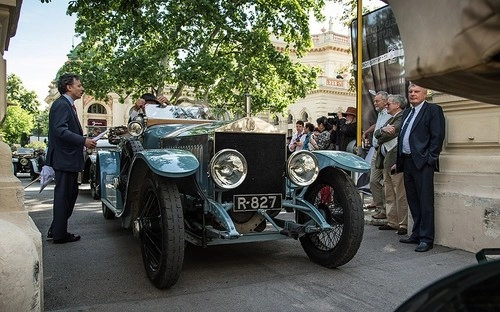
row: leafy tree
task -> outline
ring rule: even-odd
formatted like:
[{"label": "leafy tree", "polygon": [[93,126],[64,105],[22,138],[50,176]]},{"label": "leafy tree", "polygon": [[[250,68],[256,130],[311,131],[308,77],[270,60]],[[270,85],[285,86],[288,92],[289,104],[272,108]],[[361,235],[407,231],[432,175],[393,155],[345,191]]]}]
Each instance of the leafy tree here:
[{"label": "leafy tree", "polygon": [[[279,112],[316,87],[317,69],[303,65],[289,57],[291,48],[299,58],[313,45],[308,25],[311,12],[319,20],[325,19],[321,13],[325,0],[218,0],[185,0],[181,1],[167,0],[69,0],[68,14],[77,14],[76,33],[82,36],[82,41],[73,52],[74,56],[61,70],[81,73],[88,94],[104,100],[109,92],[115,92],[120,95],[122,100],[130,96],[135,97],[145,91],[159,93],[167,86],[172,86],[174,103],[183,93],[188,92],[214,107],[244,113],[244,94],[251,93],[254,112],[267,109],[273,112]],[[273,35],[283,39],[287,45],[279,52],[271,42]]]},{"label": "leafy tree", "polygon": [[6,87],[7,99],[9,103],[13,104],[18,105],[29,113],[34,114],[38,112],[40,104],[37,98],[35,91],[29,91],[24,88],[23,83],[19,77],[14,74],[7,75],[7,83]]},{"label": "leafy tree", "polygon": [[10,145],[15,144],[19,144],[23,145],[28,143],[29,136],[34,126],[34,120],[32,115],[27,111],[20,106],[15,105],[11,105],[7,107],[6,117],[0,129],[0,133],[3,139],[6,143]]}]

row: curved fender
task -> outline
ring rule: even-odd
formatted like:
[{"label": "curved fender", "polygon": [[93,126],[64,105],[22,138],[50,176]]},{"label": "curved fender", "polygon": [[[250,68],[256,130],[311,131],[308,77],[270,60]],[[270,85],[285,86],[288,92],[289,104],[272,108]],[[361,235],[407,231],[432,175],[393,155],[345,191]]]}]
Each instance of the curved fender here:
[{"label": "curved fender", "polygon": [[153,150],[145,150],[137,153],[134,162],[140,159],[144,160],[152,171],[161,176],[176,178],[189,176],[199,169],[199,161],[193,154],[185,150],[171,149],[155,149]]},{"label": "curved fender", "polygon": [[312,151],[319,161],[320,169],[331,166],[343,169],[348,171],[361,172],[366,172],[370,171],[370,164],[362,158],[352,153],[343,151],[323,150],[319,150],[317,151]]},{"label": "curved fender", "polygon": [[32,163],[33,172],[37,174],[41,173],[40,172],[40,169],[38,164],[38,160],[35,158],[31,159],[30,158],[31,165]]}]

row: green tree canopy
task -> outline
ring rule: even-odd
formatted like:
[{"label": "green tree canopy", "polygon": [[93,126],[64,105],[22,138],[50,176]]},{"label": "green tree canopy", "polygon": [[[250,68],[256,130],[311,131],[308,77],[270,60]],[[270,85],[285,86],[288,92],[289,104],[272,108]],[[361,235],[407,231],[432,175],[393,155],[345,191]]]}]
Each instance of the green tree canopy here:
[{"label": "green tree canopy", "polygon": [[31,114],[20,106],[15,105],[11,105],[7,107],[6,117],[0,129],[0,134],[2,135],[3,141],[10,145],[15,144],[19,144],[23,145],[26,144],[34,126],[34,119],[32,114]]},{"label": "green tree canopy", "polygon": [[29,113],[36,114],[39,109],[40,103],[37,98],[35,91],[29,91],[24,88],[23,83],[19,77],[14,74],[7,75],[7,86],[6,84],[7,99],[8,103],[18,105]]},{"label": "green tree canopy", "polygon": [[[300,58],[312,45],[308,22],[311,13],[321,20],[324,0],[218,0],[141,0],[137,1],[115,0],[69,0],[68,13],[77,15],[76,31],[82,38],[80,45],[73,51],[76,55],[63,67],[62,71],[72,71],[81,74],[87,93],[104,100],[109,92],[117,92],[123,99],[129,96],[136,97],[141,93],[147,91],[159,94],[164,87],[173,85],[173,102],[189,87],[189,92],[216,108],[222,108],[233,111],[244,111],[244,93],[252,94],[253,111],[268,109],[272,112],[280,112],[298,98],[305,97],[308,91],[316,87],[316,69],[301,64],[288,56],[291,49]],[[284,50],[278,51],[272,43],[272,35],[285,40]]]}]

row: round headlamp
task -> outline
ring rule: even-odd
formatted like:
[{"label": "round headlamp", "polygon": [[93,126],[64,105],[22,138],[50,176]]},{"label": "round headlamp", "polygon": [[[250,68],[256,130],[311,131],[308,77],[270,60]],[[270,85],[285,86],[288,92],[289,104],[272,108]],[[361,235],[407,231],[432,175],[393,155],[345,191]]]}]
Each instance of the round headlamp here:
[{"label": "round headlamp", "polygon": [[128,129],[129,134],[135,137],[139,136],[143,133],[144,129],[144,127],[142,123],[134,120],[129,123],[127,127]]},{"label": "round headlamp", "polygon": [[28,161],[29,163],[28,159],[24,158],[21,158],[19,162],[20,162],[20,164],[24,166],[28,165]]},{"label": "round headlamp", "polygon": [[217,186],[224,189],[232,189],[237,187],[242,184],[246,177],[248,169],[246,160],[242,154],[235,150],[229,149],[225,149],[216,153],[210,162],[210,174]]},{"label": "round headlamp", "polygon": [[289,158],[287,162],[287,175],[294,184],[301,186],[307,186],[313,183],[316,179],[319,173],[319,164],[317,159],[311,152],[307,151],[300,151],[292,154]]}]

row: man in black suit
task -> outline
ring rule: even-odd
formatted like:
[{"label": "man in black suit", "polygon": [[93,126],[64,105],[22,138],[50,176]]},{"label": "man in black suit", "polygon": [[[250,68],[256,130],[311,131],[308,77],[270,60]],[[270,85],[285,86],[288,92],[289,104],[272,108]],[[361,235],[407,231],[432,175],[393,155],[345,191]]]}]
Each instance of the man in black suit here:
[{"label": "man in black suit", "polygon": [[67,222],[73,211],[78,194],[78,173],[82,171],[84,166],[83,157],[84,147],[89,148],[95,148],[97,142],[83,136],[83,131],[76,112],[74,101],[82,97],[84,90],[81,80],[76,74],[64,74],[60,76],[58,83],[58,90],[61,95],[51,106],[49,114],[49,138],[47,155],[46,159],[47,165],[52,167],[55,172],[55,179],[56,183],[54,191],[53,212],[53,220],[47,236],[49,238],[53,238],[53,244],[59,244],[77,241],[81,238],[79,235],[69,233],[67,230]]},{"label": "man in black suit", "polygon": [[404,183],[410,211],[414,221],[411,235],[407,238],[399,240],[403,243],[418,244],[415,251],[420,252],[425,252],[433,248],[434,234],[434,171],[439,171],[439,155],[441,151],[445,135],[445,120],[442,108],[437,105],[424,101],[428,90],[410,82],[409,89],[409,95],[410,109],[405,111],[403,117],[403,125],[400,132],[398,142],[398,150],[396,168],[396,172],[404,172]]}]

